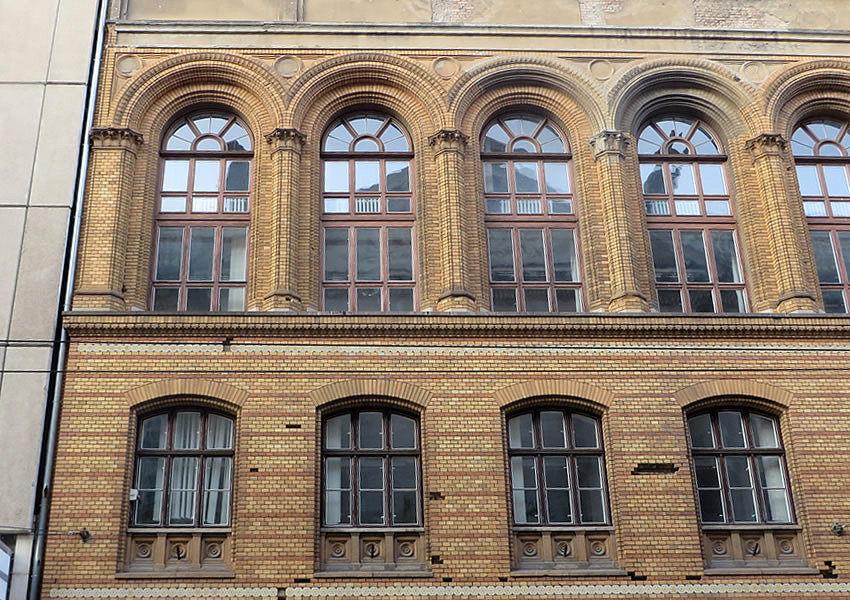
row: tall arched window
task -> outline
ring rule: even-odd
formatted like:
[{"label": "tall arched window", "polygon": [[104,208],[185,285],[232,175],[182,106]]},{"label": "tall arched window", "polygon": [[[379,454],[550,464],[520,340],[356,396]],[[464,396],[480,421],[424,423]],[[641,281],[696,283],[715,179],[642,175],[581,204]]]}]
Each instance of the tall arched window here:
[{"label": "tall arched window", "polygon": [[481,157],[484,179],[484,198],[492,310],[500,312],[574,312],[582,310],[583,303],[577,245],[577,224],[571,179],[570,153],[561,133],[549,119],[526,113],[516,113],[498,117],[486,125],[481,140]]},{"label": "tall arched window", "polygon": [[333,123],[324,137],[322,148],[323,179],[322,214],[323,247],[322,262],[322,309],[330,311],[416,311],[414,220],[415,198],[412,173],[413,150],[410,141],[398,123],[391,117],[370,112],[347,115]]},{"label": "tall arched window", "polygon": [[791,147],[795,158],[797,175],[805,214],[808,220],[815,261],[822,290],[825,310],[832,313],[846,313],[850,304],[850,185],[848,181],[848,168],[850,164],[850,134],[848,122],[821,118],[806,121],[797,127],[792,136]]},{"label": "tall arched window", "polygon": [[739,254],[736,221],[727,170],[727,158],[719,143],[702,122],[694,118],[665,116],[648,121],[639,132],[638,142],[641,178],[653,260],[659,308],[663,312],[747,312],[745,281]]},{"label": "tall arched window", "polygon": [[160,184],[156,211],[155,254],[150,306],[157,311],[240,311],[245,309],[248,228],[250,204],[252,144],[247,130],[234,116],[219,112],[203,111],[179,119],[164,137],[160,153]]}]

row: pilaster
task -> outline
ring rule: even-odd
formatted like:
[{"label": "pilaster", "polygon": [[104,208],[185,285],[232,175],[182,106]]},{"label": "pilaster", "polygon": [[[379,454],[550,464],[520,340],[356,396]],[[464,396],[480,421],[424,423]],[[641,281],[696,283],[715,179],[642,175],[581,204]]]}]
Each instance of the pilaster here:
[{"label": "pilaster", "polygon": [[646,295],[639,290],[633,231],[628,219],[629,214],[624,182],[624,160],[630,144],[630,137],[624,132],[608,130],[603,130],[590,138],[589,142],[593,150],[596,162],[600,188],[602,193],[602,208],[605,227],[605,240],[609,261],[611,289],[611,298],[608,305],[608,312],[621,312],[630,311],[643,312],[649,309]]}]

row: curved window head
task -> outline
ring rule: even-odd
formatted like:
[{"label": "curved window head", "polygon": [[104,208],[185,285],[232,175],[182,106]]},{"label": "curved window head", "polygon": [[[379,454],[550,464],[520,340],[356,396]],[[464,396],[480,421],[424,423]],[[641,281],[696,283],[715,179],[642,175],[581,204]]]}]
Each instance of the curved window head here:
[{"label": "curved window head", "polygon": [[323,240],[322,269],[322,308],[329,311],[416,311],[414,222],[415,194],[411,145],[400,124],[391,117],[369,112],[346,115],[331,125],[323,140],[322,224]]},{"label": "curved window head", "polygon": [[186,116],[173,125],[164,138],[160,155],[160,181],[156,213],[155,251],[151,295],[151,308],[158,311],[240,311],[245,310],[248,228],[252,181],[252,142],[246,128],[235,116],[224,113],[204,111]]},{"label": "curved window head", "polygon": [[511,113],[494,119],[485,126],[481,138],[481,158],[483,170],[485,218],[490,272],[491,306],[495,312],[576,312],[582,310],[581,282],[577,248],[578,241],[570,154],[564,136],[548,118],[528,113]]},{"label": "curved window head", "polygon": [[734,216],[727,164],[720,143],[700,120],[681,116],[664,116],[649,121],[639,130],[638,141],[641,180],[653,259],[659,308],[661,312],[745,312],[747,308],[745,283],[738,245],[736,220]]},{"label": "curved window head", "polygon": [[791,146],[795,159],[797,176],[805,214],[808,219],[815,261],[821,286],[825,311],[833,313],[846,313],[850,304],[850,182],[850,123],[834,119],[818,118],[803,122],[795,130],[791,139]]}]

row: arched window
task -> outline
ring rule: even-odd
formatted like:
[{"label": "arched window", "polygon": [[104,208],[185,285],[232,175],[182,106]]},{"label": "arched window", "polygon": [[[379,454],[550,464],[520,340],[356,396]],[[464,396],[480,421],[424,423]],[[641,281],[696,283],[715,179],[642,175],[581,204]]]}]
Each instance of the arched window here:
[{"label": "arched window", "polygon": [[795,158],[797,175],[805,214],[808,220],[815,261],[822,290],[825,310],[832,313],[846,313],[850,304],[850,185],[848,181],[848,168],[850,164],[850,134],[848,122],[822,118],[805,121],[792,134],[791,148]]},{"label": "arched window", "polygon": [[739,255],[736,221],[727,170],[727,159],[719,143],[702,122],[694,118],[665,116],[651,120],[641,128],[638,138],[638,149],[642,186],[650,238],[659,308],[663,312],[747,312],[745,280]]},{"label": "arched window", "polygon": [[745,410],[729,409],[718,409],[689,416],[688,423],[690,446],[699,501],[700,518],[703,525],[728,524],[792,523],[794,519],[778,422],[771,416]]},{"label": "arched window", "polygon": [[370,112],[347,115],[332,124],[323,140],[322,219],[323,242],[322,267],[322,309],[330,311],[416,311],[414,221],[415,197],[412,172],[413,153],[411,143],[399,124],[391,117]]},{"label": "arched window", "polygon": [[248,229],[250,204],[252,144],[247,130],[234,116],[218,112],[204,111],[179,119],[164,137],[160,153],[160,184],[156,212],[155,251],[151,305],[156,311],[241,311],[245,309]]},{"label": "arched window", "polygon": [[217,527],[230,526],[234,444],[234,420],[230,417],[200,409],[182,408],[143,417],[139,422],[134,480],[135,500],[131,516],[132,526],[181,527]]},{"label": "arched window", "polygon": [[577,245],[577,224],[571,178],[570,153],[561,133],[549,119],[526,113],[515,113],[493,119],[484,129],[481,140],[481,157],[484,179],[484,198],[492,310],[500,312],[574,312],[582,310],[583,303]]}]

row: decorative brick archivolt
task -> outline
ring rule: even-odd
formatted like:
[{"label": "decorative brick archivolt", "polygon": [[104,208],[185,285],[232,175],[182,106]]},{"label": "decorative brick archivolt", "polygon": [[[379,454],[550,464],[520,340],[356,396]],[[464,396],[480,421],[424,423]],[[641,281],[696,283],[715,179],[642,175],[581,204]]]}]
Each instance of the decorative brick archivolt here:
[{"label": "decorative brick archivolt", "polygon": [[810,116],[832,113],[850,114],[850,62],[833,59],[801,62],[790,66],[780,71],[766,83],[763,94],[765,99],[767,119],[774,130],[790,137],[798,122]]},{"label": "decorative brick archivolt", "polygon": [[520,402],[524,403],[533,399],[545,397],[550,404],[553,397],[562,397],[566,403],[573,399],[583,404],[589,404],[594,411],[601,413],[612,405],[615,399],[613,394],[607,390],[584,382],[566,379],[556,380],[530,381],[511,385],[497,391],[494,395],[495,402],[501,409],[507,409],[510,405]]},{"label": "decorative brick archivolt", "polygon": [[308,394],[314,405],[318,407],[352,397],[376,397],[397,398],[411,403],[421,410],[425,408],[430,400],[432,395],[430,391],[415,385],[400,381],[388,379],[352,379],[332,383],[312,391]]},{"label": "decorative brick archivolt", "polygon": [[682,389],[675,393],[673,397],[677,404],[685,410],[689,410],[696,404],[704,404],[708,405],[717,401],[728,403],[729,398],[741,399],[750,398],[761,408],[767,408],[772,412],[778,413],[788,408],[794,400],[794,395],[784,389],[765,383],[748,380],[718,380],[699,383]]},{"label": "decorative brick archivolt", "polygon": [[[249,397],[247,392],[232,385],[212,380],[180,378],[164,380],[138,387],[130,390],[124,394],[127,405],[137,411],[144,405],[168,398],[179,397],[183,398],[190,397],[200,400],[207,398],[211,401],[220,404],[224,403],[229,410],[234,411],[243,406]],[[151,408],[145,405],[144,409]]]}]

